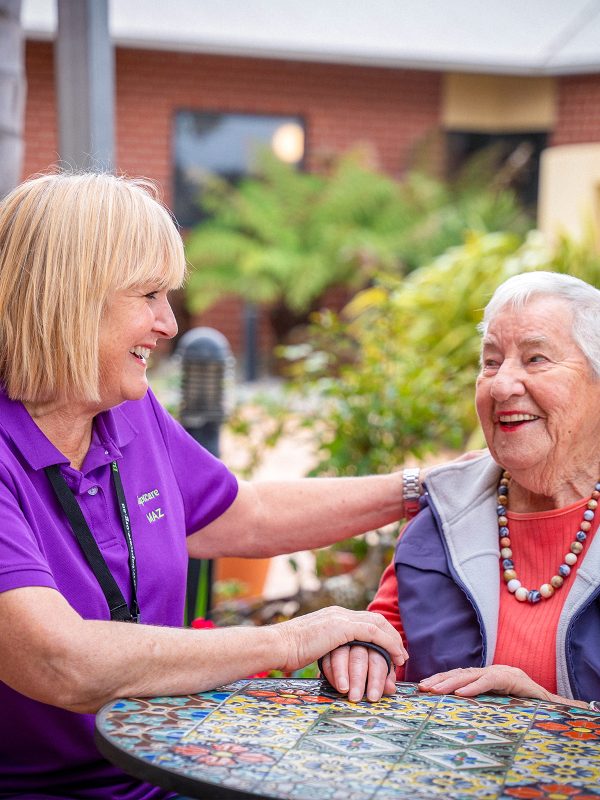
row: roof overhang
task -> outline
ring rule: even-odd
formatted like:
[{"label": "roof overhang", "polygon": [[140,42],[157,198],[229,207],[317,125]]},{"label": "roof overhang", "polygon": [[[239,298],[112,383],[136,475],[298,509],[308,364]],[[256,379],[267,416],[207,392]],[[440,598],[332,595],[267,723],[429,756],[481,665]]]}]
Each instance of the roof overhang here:
[{"label": "roof overhang", "polygon": [[[114,44],[120,47],[391,68],[540,76],[600,72],[600,0],[505,0],[493,4],[475,0],[168,0],[110,0],[110,27]],[[23,22],[27,39],[52,40],[56,31],[56,0],[23,0]]]}]

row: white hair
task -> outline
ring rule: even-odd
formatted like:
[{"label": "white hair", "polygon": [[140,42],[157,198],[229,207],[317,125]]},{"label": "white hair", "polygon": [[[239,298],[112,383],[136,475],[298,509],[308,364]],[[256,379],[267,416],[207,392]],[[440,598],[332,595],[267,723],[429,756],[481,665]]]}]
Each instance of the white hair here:
[{"label": "white hair", "polygon": [[490,323],[500,310],[509,304],[517,310],[521,310],[534,297],[543,296],[566,301],[570,305],[573,319],[571,333],[575,342],[587,359],[596,376],[600,378],[600,291],[594,287],[580,279],[566,274],[546,271],[535,271],[516,275],[508,279],[497,288],[485,309],[483,320],[477,328],[484,337]]}]

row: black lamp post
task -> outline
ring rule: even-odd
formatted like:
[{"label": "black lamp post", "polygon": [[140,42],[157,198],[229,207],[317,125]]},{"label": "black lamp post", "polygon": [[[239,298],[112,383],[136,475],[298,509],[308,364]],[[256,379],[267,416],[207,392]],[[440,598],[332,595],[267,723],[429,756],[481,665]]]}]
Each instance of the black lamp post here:
[{"label": "black lamp post", "polygon": [[[181,385],[180,420],[185,429],[204,447],[216,457],[220,454],[219,442],[221,426],[227,416],[227,390],[233,379],[234,359],[227,339],[217,330],[206,327],[198,327],[189,331],[181,337],[176,352],[181,359],[182,380]],[[212,561],[190,559],[188,570],[186,610],[188,624],[197,616],[209,618],[212,601]]]}]

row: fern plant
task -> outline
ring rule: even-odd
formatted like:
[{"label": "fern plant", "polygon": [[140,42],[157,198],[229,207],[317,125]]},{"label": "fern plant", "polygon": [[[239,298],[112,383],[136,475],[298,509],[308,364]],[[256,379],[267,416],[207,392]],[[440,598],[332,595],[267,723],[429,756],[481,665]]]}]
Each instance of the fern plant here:
[{"label": "fern plant", "polygon": [[192,267],[188,285],[188,303],[192,311],[202,311],[224,295],[233,294],[268,307],[277,341],[282,342],[289,329],[317,309],[327,288],[341,285],[352,292],[369,285],[375,274],[384,271],[400,275],[433,258],[449,246],[461,243],[465,230],[525,230],[529,225],[512,192],[485,179],[484,171],[477,171],[478,178],[448,184],[421,173],[411,173],[401,182],[368,167],[358,151],[344,155],[323,174],[301,173],[268,154],[263,154],[260,176],[247,178],[235,187],[213,176],[206,185],[202,203],[210,218],[195,228],[186,240],[187,258]]}]

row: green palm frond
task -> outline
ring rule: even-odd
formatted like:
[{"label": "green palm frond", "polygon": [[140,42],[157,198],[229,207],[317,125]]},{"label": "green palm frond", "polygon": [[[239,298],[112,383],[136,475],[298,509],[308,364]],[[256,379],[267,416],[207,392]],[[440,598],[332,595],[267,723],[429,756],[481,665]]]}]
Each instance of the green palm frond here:
[{"label": "green palm frond", "polygon": [[192,270],[187,291],[190,308],[200,311],[223,295],[233,292],[249,300],[286,306],[295,316],[308,313],[330,286],[343,285],[353,290],[363,288],[381,271],[400,275],[430,261],[451,246],[461,244],[470,230],[481,232],[504,230],[523,232],[529,226],[512,192],[490,188],[492,181],[469,181],[463,175],[456,187],[420,173],[412,173],[400,182],[369,168],[356,152],[341,157],[326,174],[316,175],[298,171],[266,153],[260,159],[260,176],[247,178],[236,188],[215,177],[206,183],[203,204],[211,217],[191,232],[185,248]]}]

